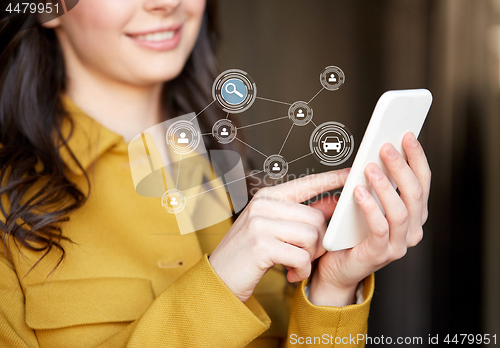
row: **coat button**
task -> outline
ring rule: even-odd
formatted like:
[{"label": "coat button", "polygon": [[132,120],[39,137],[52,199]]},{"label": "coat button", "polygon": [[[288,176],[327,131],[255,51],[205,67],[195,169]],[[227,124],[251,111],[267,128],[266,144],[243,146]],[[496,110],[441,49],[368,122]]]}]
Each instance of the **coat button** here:
[{"label": "coat button", "polygon": [[167,260],[158,260],[158,267],[162,269],[172,268],[181,267],[184,265],[184,261],[182,260],[173,261]]}]

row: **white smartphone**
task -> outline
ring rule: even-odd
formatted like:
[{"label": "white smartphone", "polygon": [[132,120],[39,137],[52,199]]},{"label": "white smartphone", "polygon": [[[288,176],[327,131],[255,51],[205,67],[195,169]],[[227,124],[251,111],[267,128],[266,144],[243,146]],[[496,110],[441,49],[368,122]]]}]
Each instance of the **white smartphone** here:
[{"label": "white smartphone", "polygon": [[362,242],[368,236],[369,230],[361,208],[354,198],[354,189],[358,184],[366,185],[382,210],[385,213],[379,200],[369,183],[364,173],[366,166],[372,162],[376,163],[387,176],[396,189],[396,184],[380,157],[379,153],[382,146],[387,143],[391,143],[406,159],[406,155],[402,146],[403,137],[407,132],[411,132],[418,137],[432,102],[432,94],[427,89],[415,89],[413,90],[401,90],[389,91],[383,94],[378,101],[353,163],[349,176],[345,184],[323,240],[324,247],[329,251],[341,250],[351,248]]}]

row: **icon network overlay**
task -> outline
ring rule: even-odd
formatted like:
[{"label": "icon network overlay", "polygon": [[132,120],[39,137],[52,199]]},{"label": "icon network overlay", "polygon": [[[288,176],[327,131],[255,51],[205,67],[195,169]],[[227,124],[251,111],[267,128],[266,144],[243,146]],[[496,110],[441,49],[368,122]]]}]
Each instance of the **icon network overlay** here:
[{"label": "icon network overlay", "polygon": [[[243,209],[249,200],[245,178],[263,173],[272,179],[280,179],[288,173],[289,164],[312,155],[321,163],[328,166],[336,166],[345,162],[352,154],[354,146],[354,139],[350,131],[342,123],[330,121],[322,123],[318,126],[313,120],[313,109],[310,104],[323,90],[336,91],[345,83],[345,76],[342,70],[335,66],[328,66],[320,74],[321,89],[307,102],[301,101],[289,103],[257,96],[257,87],[250,75],[239,69],[226,70],[215,79],[212,88],[213,101],[199,112],[187,114],[168,120],[150,128],[135,137],[129,144],[129,160],[136,192],[142,196],[161,197],[161,205],[176,218],[181,234],[193,232],[225,220]],[[255,126],[289,118],[291,126],[278,152],[268,155],[237,137],[238,129]],[[242,113],[252,106],[256,99],[288,105],[288,115],[256,123],[238,127],[229,119],[230,114]],[[262,170],[246,175],[239,154],[229,150],[206,150],[202,135],[212,135],[220,144],[229,144],[235,139],[265,157]],[[309,139],[309,152],[288,162],[281,154],[294,127],[301,127],[310,124],[315,127]],[[227,113],[226,117],[215,122],[210,133],[201,133],[197,119],[214,102]]]}]

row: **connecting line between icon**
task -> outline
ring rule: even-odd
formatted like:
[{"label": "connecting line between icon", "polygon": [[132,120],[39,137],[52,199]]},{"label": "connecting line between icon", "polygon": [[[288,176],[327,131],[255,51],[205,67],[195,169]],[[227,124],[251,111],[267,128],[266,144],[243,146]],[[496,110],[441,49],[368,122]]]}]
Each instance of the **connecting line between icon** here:
[{"label": "connecting line between icon", "polygon": [[293,122],[288,133],[278,153],[278,155],[280,155],[284,147],[291,132],[295,124]]},{"label": "connecting line between icon", "polygon": [[192,121],[198,116],[202,113],[216,101],[214,100],[210,103],[203,109],[198,113],[191,119],[189,121],[191,122]]},{"label": "connecting line between icon", "polygon": [[[235,128],[239,129],[237,130],[247,128],[263,124],[289,118],[289,116],[282,116],[284,117],[280,117],[272,119],[265,121],[254,123],[251,124],[238,127]],[[212,132],[208,132],[210,133],[204,133],[200,134],[205,136],[208,135],[212,135]],[[227,117],[226,118],[227,120]]]},{"label": "connecting line between icon", "polygon": [[277,103],[288,105],[293,105],[290,103],[288,103],[276,100],[265,98],[257,96],[256,99],[264,100],[267,101]]},{"label": "connecting line between icon", "polygon": [[257,175],[265,171],[263,170],[250,174],[244,177],[240,178],[234,180],[218,186],[212,188],[203,192],[201,192],[192,196],[188,197],[185,198],[188,199],[189,199],[197,196],[214,190],[228,185],[233,183],[247,178],[253,176]]},{"label": "connecting line between icon", "polygon": [[265,154],[248,144],[240,139],[236,137],[235,139],[239,141],[250,148],[257,152],[263,156],[267,158],[269,156]]},{"label": "connecting line between icon", "polygon": [[179,177],[182,157],[182,155],[179,155],[178,168],[176,180],[176,184],[175,187],[177,190],[178,185],[178,181]]},{"label": "connecting line between icon", "polygon": [[280,117],[273,119],[256,123],[243,126],[236,128],[241,129],[256,126],[262,124],[271,122],[283,119],[288,119],[289,117],[287,116],[283,116],[285,117]]},{"label": "connecting line between icon", "polygon": [[313,154],[313,152],[311,152],[307,154],[295,159],[291,161],[288,161],[288,164],[292,163],[304,158],[309,156]]},{"label": "connecting line between icon", "polygon": [[310,104],[322,91],[326,88],[324,87],[316,93],[309,101],[307,104]]}]

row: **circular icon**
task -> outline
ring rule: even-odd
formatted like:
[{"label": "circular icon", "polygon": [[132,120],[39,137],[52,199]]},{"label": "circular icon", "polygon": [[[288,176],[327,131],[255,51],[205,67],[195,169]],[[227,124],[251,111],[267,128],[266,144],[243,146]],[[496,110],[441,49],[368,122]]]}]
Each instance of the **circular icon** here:
[{"label": "circular icon", "polygon": [[257,91],[256,85],[251,77],[244,71],[236,69],[232,69],[224,71],[215,80],[212,87],[212,93],[213,97],[220,105],[225,112],[234,113],[240,113],[248,109],[252,105],[255,100]]},{"label": "circular icon", "polygon": [[313,115],[313,111],[307,103],[302,101],[297,101],[291,105],[288,111],[288,115],[294,124],[299,126],[303,126],[309,123],[312,119]]},{"label": "circular icon", "polygon": [[343,71],[339,68],[335,66],[327,66],[320,75],[320,82],[325,89],[332,91],[337,90],[344,84],[345,80],[345,75]]},{"label": "circular icon", "polygon": [[196,149],[199,145],[201,136],[199,131],[194,127],[192,123],[186,120],[180,120],[171,124],[166,133],[166,141],[168,145],[172,148],[174,152],[181,155],[190,153]]},{"label": "circular icon", "polygon": [[240,79],[232,78],[224,83],[222,89],[222,98],[228,103],[233,105],[237,105],[243,102],[247,94],[247,89],[244,83]]},{"label": "circular icon", "polygon": [[228,119],[221,119],[214,124],[212,128],[212,135],[216,138],[219,143],[223,144],[227,144],[231,142],[236,138],[237,130],[236,126]]},{"label": "circular icon", "polygon": [[170,189],[163,194],[162,199],[162,205],[168,212],[172,214],[176,214],[182,211],[186,205],[186,199],[179,190],[175,189]]},{"label": "circular icon", "polygon": [[350,131],[341,123],[330,121],[332,122],[326,122],[318,126],[313,132],[310,138],[310,149],[321,163],[328,166],[335,166],[344,163],[352,154],[354,147],[354,138]]},{"label": "circular icon", "polygon": [[288,164],[284,158],[280,155],[271,155],[265,160],[264,165],[264,170],[271,179],[279,179],[283,177],[287,173],[288,169]]}]

